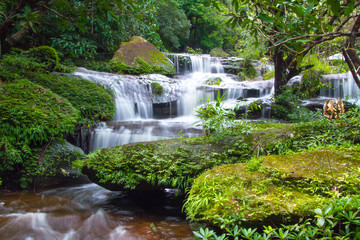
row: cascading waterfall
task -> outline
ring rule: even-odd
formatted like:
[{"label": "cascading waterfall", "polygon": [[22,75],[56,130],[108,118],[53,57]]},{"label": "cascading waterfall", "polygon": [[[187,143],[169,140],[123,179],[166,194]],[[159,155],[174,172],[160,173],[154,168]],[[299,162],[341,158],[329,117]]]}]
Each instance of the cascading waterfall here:
[{"label": "cascading waterfall", "polygon": [[351,73],[349,71],[348,73],[342,74],[334,74],[325,76],[325,82],[330,83],[331,87],[329,88],[323,88],[321,91],[320,95],[321,97],[332,98],[348,98],[352,100],[359,98],[360,94],[360,90],[358,86],[356,84]]},{"label": "cascading waterfall", "polygon": [[[138,76],[120,75],[91,71],[81,68],[75,72],[75,75],[112,88],[115,94],[116,114],[113,121],[100,123],[91,136],[90,151],[100,148],[106,148],[129,143],[157,140],[176,137],[181,129],[185,137],[200,135],[203,131],[192,123],[196,121],[193,116],[195,108],[203,104],[201,100],[209,98],[214,101],[219,90],[227,101],[236,101],[238,97],[251,98],[257,98],[267,96],[271,91],[273,83],[269,81],[255,82],[239,82],[236,76],[224,73],[224,69],[219,59],[204,55],[176,54],[168,56],[173,60],[179,74],[173,79],[160,75],[144,75]],[[155,111],[161,104],[170,106],[168,119],[158,120],[157,113],[163,109]],[[158,82],[164,89],[160,97],[152,95],[152,82]]]},{"label": "cascading waterfall", "polygon": [[[236,104],[245,105],[260,98],[264,102],[269,102],[273,92],[274,80],[258,81],[239,81],[237,76],[225,73],[224,68],[219,58],[214,58],[207,55],[175,54],[167,55],[174,63],[179,74],[172,78],[156,74],[136,76],[101,73],[80,68],[75,75],[112,88],[115,94],[116,114],[113,121],[100,123],[92,134],[90,151],[100,148],[106,148],[133,142],[150,141],[177,137],[180,129],[185,137],[197,136],[203,131],[192,123],[196,121],[194,115],[195,109],[201,105],[203,99],[215,100],[218,91],[224,95],[225,106],[230,108]],[[343,98],[348,95],[353,99],[357,98],[360,92],[353,80],[351,74],[337,74],[325,76],[325,81],[332,83],[332,88],[322,90],[321,97],[326,98]],[[164,89],[160,97],[152,94],[152,82],[158,82]],[[271,110],[262,108],[262,117],[270,117]],[[301,80],[301,76],[295,78],[295,82]],[[159,120],[159,112],[165,119]],[[239,98],[245,100],[239,102]]]},{"label": "cascading waterfall", "polygon": [[74,73],[75,75],[89,80],[99,84],[107,86],[112,88],[115,94],[115,98],[116,112],[114,120],[117,121],[121,121],[139,118],[147,119],[152,118],[153,114],[152,101],[152,95],[150,91],[149,87],[146,81],[142,79],[133,76],[123,75],[117,75],[113,74],[101,73],[81,68]]}]

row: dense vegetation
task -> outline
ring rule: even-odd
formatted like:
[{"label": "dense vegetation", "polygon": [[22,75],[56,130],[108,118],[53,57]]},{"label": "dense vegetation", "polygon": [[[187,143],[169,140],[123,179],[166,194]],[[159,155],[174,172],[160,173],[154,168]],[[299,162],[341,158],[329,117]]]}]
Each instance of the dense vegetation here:
[{"label": "dense vegetation", "polygon": [[91,82],[78,78],[62,76],[58,74],[48,74],[54,70],[70,70],[59,64],[56,51],[49,47],[40,47],[17,53],[6,54],[0,61],[1,68],[0,73],[1,78],[0,87],[1,91],[0,100],[0,131],[1,135],[0,144],[1,148],[0,155],[1,160],[0,175],[6,187],[16,188],[20,186],[27,189],[33,181],[35,176],[60,174],[58,166],[62,163],[53,164],[54,168],[47,164],[53,161],[43,161],[47,149],[57,142],[63,142],[63,135],[73,132],[76,126],[89,126],[102,119],[111,118],[114,114],[115,109],[111,93]]},{"label": "dense vegetation", "polygon": [[[359,56],[360,4],[358,0],[265,0],[178,0],[115,0],[86,1],[70,0],[41,1],[37,0],[0,1],[0,183],[7,188],[30,188],[39,176],[68,175],[65,169],[76,159],[75,165],[96,182],[111,189],[144,189],[174,187],[189,192],[184,210],[191,221],[202,221],[216,228],[220,233],[204,228],[194,234],[202,239],[359,239],[359,142],[360,110],[356,106],[336,120],[325,119],[321,113],[312,112],[300,106],[300,100],[314,97],[324,85],[321,80],[323,74],[345,72],[350,70],[359,87],[360,60]],[[71,134],[75,128],[91,128],[97,121],[111,118],[115,111],[111,91],[88,81],[67,75],[78,65],[97,70],[123,74],[159,73],[172,75],[173,71],[151,66],[142,58],[136,58],[133,66],[111,60],[122,42],[128,42],[132,36],[141,36],[163,51],[187,52],[192,54],[207,53],[218,57],[234,56],[244,58],[244,68],[237,73],[243,78],[253,78],[256,74],[251,60],[272,61],[275,65],[274,71],[266,73],[265,79],[275,78],[275,116],[290,123],[274,124],[250,124],[243,121],[235,121],[235,113],[223,108],[221,104],[222,96],[218,95],[215,103],[206,98],[196,113],[207,136],[187,139],[183,138],[142,144],[132,144],[93,152],[84,162],[80,153],[68,151],[63,139],[65,134]],[[275,214],[277,225],[249,228],[245,226],[271,219]],[[284,87],[292,77],[303,73],[302,83],[292,87]],[[341,51],[346,63],[340,61],[329,63],[326,58]],[[152,83],[151,88],[153,95],[161,95],[164,89],[157,83]],[[285,209],[289,202],[294,204],[291,209]],[[251,109],[257,109],[259,105],[253,104]],[[207,83],[217,85],[218,80]],[[328,205],[330,197],[336,198]]]}]

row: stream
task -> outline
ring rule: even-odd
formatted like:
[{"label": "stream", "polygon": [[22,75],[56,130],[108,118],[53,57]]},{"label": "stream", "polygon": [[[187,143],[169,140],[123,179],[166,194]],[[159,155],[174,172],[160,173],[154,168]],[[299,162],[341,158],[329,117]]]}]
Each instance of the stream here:
[{"label": "stream", "polygon": [[[73,75],[84,78],[112,89],[115,95],[116,115],[112,121],[101,122],[91,134],[89,151],[130,143],[150,141],[172,138],[199,136],[203,132],[200,126],[193,123],[197,121],[193,112],[202,104],[201,99],[214,99],[218,90],[224,95],[224,106],[233,106],[238,103],[245,104],[260,99],[264,102],[271,102],[273,91],[273,80],[259,81],[241,81],[238,76],[226,73],[221,59],[203,55],[172,54],[170,57],[177,68],[177,75],[172,78],[156,74],[136,76],[102,73],[80,68]],[[0,195],[0,239],[46,240],[51,239],[75,240],[112,239],[149,239],[193,239],[192,229],[181,210],[184,196],[178,196],[174,190],[167,189],[163,192],[149,196],[135,196],[120,192],[112,192],[90,183],[80,185],[65,186],[48,190],[4,193]],[[339,74],[325,78],[334,87],[323,91],[317,101],[325,102],[329,98],[335,98],[348,96],[352,99],[356,98],[360,91],[354,83],[350,74]],[[159,83],[163,88],[161,95],[154,95],[152,91],[153,83]],[[259,119],[265,119],[272,117],[264,110]],[[77,146],[81,145],[78,139]]]}]

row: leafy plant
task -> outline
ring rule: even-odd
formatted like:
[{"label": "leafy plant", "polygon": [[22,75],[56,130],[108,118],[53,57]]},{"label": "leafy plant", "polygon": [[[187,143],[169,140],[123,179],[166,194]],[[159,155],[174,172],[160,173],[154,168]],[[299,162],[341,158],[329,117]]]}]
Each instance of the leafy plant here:
[{"label": "leafy plant", "polygon": [[238,74],[244,79],[252,79],[256,77],[257,77],[257,72],[255,68],[252,64],[252,60],[248,58],[245,58],[243,64],[243,65]]},{"label": "leafy plant", "polygon": [[235,118],[235,112],[232,110],[228,110],[224,109],[222,105],[222,101],[225,95],[221,95],[219,90],[217,94],[215,103],[211,101],[211,94],[207,99],[203,99],[203,105],[198,108],[196,112],[195,116],[199,117],[201,120],[195,123],[197,124],[200,122],[204,130],[206,135],[209,135],[213,133],[219,133],[226,132],[226,129],[232,125]]},{"label": "leafy plant", "polygon": [[65,33],[60,36],[60,37],[52,39],[52,47],[54,47],[62,56],[63,57],[82,58],[89,59],[93,59],[95,56],[97,47],[96,46],[94,42],[88,39],[80,37],[79,35],[73,34],[69,34]]},{"label": "leafy plant", "polygon": [[[263,231],[253,228],[247,228],[237,225],[235,227],[226,229],[226,235],[234,239],[239,239],[240,235],[243,239],[256,240],[279,239],[297,240],[295,239],[358,239],[360,236],[360,213],[357,204],[360,200],[356,197],[351,198],[342,198],[332,200],[330,204],[326,205],[322,208],[318,208],[314,210],[315,214],[314,218],[310,217],[304,220],[300,219],[299,222],[291,225],[282,225],[281,227],[275,228],[268,226],[263,226]],[[221,239],[228,239],[227,237],[223,238],[224,234],[220,236],[212,230],[200,228],[199,231],[194,231],[194,235],[199,239],[217,239],[221,236]]]}]

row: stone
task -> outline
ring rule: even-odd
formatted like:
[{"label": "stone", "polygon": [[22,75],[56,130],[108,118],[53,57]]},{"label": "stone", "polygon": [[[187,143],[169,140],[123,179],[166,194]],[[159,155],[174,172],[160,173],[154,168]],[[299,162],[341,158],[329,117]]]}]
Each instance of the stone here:
[{"label": "stone", "polygon": [[141,68],[142,60],[149,64],[153,71],[145,73],[161,73],[169,75],[175,74],[175,69],[173,64],[171,60],[169,59],[152,44],[146,40],[141,37],[137,36],[133,36],[129,42],[123,42],[121,45],[119,50],[114,53],[113,61],[125,64],[128,67],[137,68]]}]

